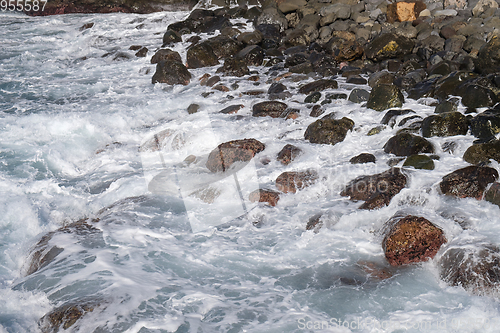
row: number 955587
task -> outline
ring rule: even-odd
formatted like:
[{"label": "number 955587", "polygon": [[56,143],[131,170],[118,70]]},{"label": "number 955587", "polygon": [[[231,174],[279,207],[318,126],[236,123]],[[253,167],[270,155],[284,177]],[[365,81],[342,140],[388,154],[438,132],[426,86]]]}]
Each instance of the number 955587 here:
[{"label": "number 955587", "polygon": [[0,7],[1,11],[29,11],[27,12],[33,11],[37,12],[38,11],[43,11],[48,0],[0,0]]}]

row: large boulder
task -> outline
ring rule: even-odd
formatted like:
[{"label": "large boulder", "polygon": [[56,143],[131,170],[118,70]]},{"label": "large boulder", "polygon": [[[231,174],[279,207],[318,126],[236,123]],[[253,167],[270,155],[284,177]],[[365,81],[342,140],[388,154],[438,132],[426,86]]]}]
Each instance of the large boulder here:
[{"label": "large boulder", "polygon": [[39,326],[42,333],[58,333],[61,329],[65,331],[71,327],[82,317],[88,313],[93,312],[99,307],[103,307],[106,302],[97,298],[88,298],[79,300],[71,301],[55,308],[41,318],[39,322]]},{"label": "large boulder", "polygon": [[161,61],[175,61],[183,63],[180,55],[178,52],[168,49],[160,49],[155,53],[151,59],[151,64],[155,64],[160,62]]},{"label": "large boulder", "polygon": [[313,184],[317,181],[319,177],[317,172],[313,170],[305,170],[307,171],[295,172],[285,172],[279,175],[276,180],[276,186],[281,192],[288,193],[296,193],[297,190],[300,190]]},{"label": "large boulder", "polygon": [[200,43],[192,46],[187,50],[187,55],[186,55],[188,67],[192,69],[197,68],[214,66],[219,64],[218,58],[215,54],[211,46],[206,43]]},{"label": "large boulder", "polygon": [[382,173],[369,176],[362,176],[355,179],[348,183],[345,188],[340,194],[342,196],[349,196],[352,201],[364,200],[366,202],[358,208],[363,209],[377,209],[389,205],[391,199],[405,187],[407,182],[406,176],[402,173],[400,168],[392,168]]},{"label": "large boulder", "polygon": [[401,107],[404,102],[404,96],[396,85],[380,84],[373,88],[368,99],[367,107],[377,111],[382,111],[394,107]]},{"label": "large boulder", "polygon": [[485,140],[489,140],[494,139],[497,134],[500,133],[500,111],[493,109],[482,112],[470,120],[471,134],[477,138]]},{"label": "large boulder", "polygon": [[448,195],[460,198],[470,197],[481,201],[484,192],[488,185],[489,184],[495,182],[499,176],[497,170],[489,167],[473,166],[469,166],[455,171],[449,174],[445,175],[439,185],[442,193]]},{"label": "large boulder", "polygon": [[334,60],[338,62],[347,61],[352,61],[362,57],[364,51],[362,47],[357,40],[346,39],[339,37],[332,37],[325,46],[325,50],[332,55]]},{"label": "large boulder", "polygon": [[337,89],[338,85],[337,81],[329,79],[321,79],[304,85],[299,88],[299,93],[304,94],[309,94],[322,91],[326,89]]},{"label": "large boulder", "polygon": [[62,14],[81,13],[111,13],[115,12],[134,13],[144,14],[168,10],[190,10],[196,3],[196,1],[162,0],[153,0],[149,1],[139,0],[106,0],[102,1],[74,0],[53,0],[45,2],[39,2],[38,10],[32,5],[30,11],[25,11],[26,14],[33,16],[42,16]]},{"label": "large boulder", "polygon": [[389,139],[384,146],[384,151],[387,153],[391,153],[397,156],[407,156],[424,153],[434,153],[434,147],[429,141],[422,137],[404,132],[402,132]]},{"label": "large boulder", "polygon": [[152,83],[166,83],[170,85],[180,84],[183,85],[188,85],[191,78],[191,74],[185,66],[181,62],[177,61],[160,61],[157,65],[155,73],[152,78]]},{"label": "large boulder", "polygon": [[249,74],[251,72],[250,71],[245,60],[244,59],[234,58],[227,58],[224,62],[223,66],[219,67],[216,72],[225,74],[227,76],[232,76],[241,77]]},{"label": "large boulder", "polygon": [[327,144],[335,145],[337,143],[342,142],[345,138],[348,131],[354,127],[354,123],[351,119],[344,117],[341,120],[331,119],[327,116],[323,118],[318,120],[317,120],[308,126],[306,130],[304,135],[305,139],[312,143]]},{"label": "large boulder", "polygon": [[433,258],[437,253],[442,245],[447,242],[442,230],[425,218],[411,215],[401,217],[395,217],[385,223],[384,230],[383,248],[386,258],[392,266],[397,266],[423,262]]},{"label": "large boulder", "polygon": [[467,118],[459,112],[449,112],[436,115],[432,115],[424,119],[422,123],[422,135],[425,137],[439,136],[442,137],[458,135],[464,135],[467,133],[469,125]]},{"label": "large boulder", "polygon": [[252,116],[258,117],[262,117],[269,116],[273,118],[281,118],[286,116],[286,111],[288,107],[287,104],[277,101],[265,101],[255,104],[253,107]]},{"label": "large boulder", "polygon": [[463,158],[467,162],[473,164],[488,163],[490,159],[500,162],[500,140],[494,140],[496,141],[484,143],[476,144],[469,147],[464,154]]},{"label": "large boulder", "polygon": [[475,62],[476,67],[480,72],[485,73],[491,73],[500,71],[500,37],[497,35],[491,38],[491,39],[487,44],[483,45],[479,51],[478,56]]},{"label": "large boulder", "polygon": [[210,38],[202,43],[208,44],[211,48],[213,52],[217,57],[219,59],[225,59],[235,55],[244,47],[240,43],[229,37],[224,35],[220,35],[215,37]]},{"label": "large boulder", "polygon": [[249,66],[258,66],[262,65],[264,58],[264,54],[263,50],[260,46],[256,45],[250,45],[239,51],[235,56],[235,58],[244,60],[248,67]]},{"label": "large boulder", "polygon": [[288,21],[283,13],[277,8],[273,6],[268,6],[270,7],[265,8],[255,21],[255,26],[266,24],[274,24],[279,25],[281,31],[288,29]]},{"label": "large boulder", "polygon": [[492,184],[490,188],[486,191],[484,199],[485,200],[494,204],[500,207],[500,183],[496,182]]},{"label": "large boulder", "polygon": [[483,296],[485,295],[494,296],[498,296],[500,289],[500,252],[497,246],[485,243],[477,244],[458,244],[448,247],[439,260],[439,273],[442,280],[452,286],[462,287],[471,294]]},{"label": "large boulder", "polygon": [[469,108],[474,108],[489,107],[494,105],[497,103],[498,99],[496,95],[492,90],[487,87],[475,84],[471,84],[464,87],[462,95],[462,104]]},{"label": "large boulder", "polygon": [[227,17],[223,15],[219,15],[217,12],[209,10],[199,9],[194,9],[190,14],[186,20],[178,22],[173,23],[168,26],[167,30],[172,30],[177,32],[181,34],[198,33],[209,33],[213,32],[217,30],[222,30],[223,28],[232,26],[232,25]]},{"label": "large boulder", "polygon": [[413,49],[414,45],[413,41],[404,37],[391,33],[385,33],[374,39],[369,43],[365,47],[365,56],[369,59],[375,61],[380,61],[386,59],[397,58],[411,53]]},{"label": "large boulder", "polygon": [[288,144],[283,147],[283,149],[278,153],[277,158],[277,160],[281,162],[284,166],[289,164],[297,157],[302,153],[301,149],[293,145],[289,144]]},{"label": "large boulder", "polygon": [[257,140],[255,139],[244,139],[242,140],[236,140],[227,142],[221,144],[210,153],[207,160],[206,165],[209,170],[213,172],[224,172],[230,169],[232,165],[238,162],[242,162],[244,163],[248,162],[258,153],[265,149],[265,145]]}]

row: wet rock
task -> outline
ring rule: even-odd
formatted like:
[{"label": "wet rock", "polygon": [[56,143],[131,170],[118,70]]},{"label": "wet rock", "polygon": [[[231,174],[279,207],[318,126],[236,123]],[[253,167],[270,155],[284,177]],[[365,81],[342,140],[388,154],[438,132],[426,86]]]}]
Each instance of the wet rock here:
[{"label": "wet rock", "polygon": [[458,135],[464,135],[468,132],[469,123],[467,119],[464,115],[459,112],[449,112],[436,115],[432,115],[424,119],[422,123],[422,135],[425,137],[439,136],[442,137]]},{"label": "wet rock", "polygon": [[277,160],[281,162],[282,164],[287,165],[289,164],[297,157],[302,153],[302,150],[299,148],[290,144],[286,144],[283,148],[278,154],[277,156]]},{"label": "wet rock", "polygon": [[438,104],[436,107],[434,112],[438,114],[449,112],[457,112],[459,101],[459,99],[455,98],[450,98],[449,100],[445,100]]},{"label": "wet rock", "polygon": [[400,57],[411,53],[415,43],[411,40],[391,33],[387,33],[381,35],[373,40],[365,46],[365,54],[366,58],[375,61]]},{"label": "wet rock", "polygon": [[231,57],[235,55],[242,50],[243,46],[239,43],[233,39],[227,36],[220,35],[215,37],[210,38],[201,44],[207,44],[212,50],[218,59],[225,59]]},{"label": "wet rock", "polygon": [[244,106],[243,104],[239,104],[237,105],[231,105],[225,108],[220,111],[219,112],[219,113],[228,114],[233,114],[237,113],[240,109],[244,108]]},{"label": "wet rock", "polygon": [[265,145],[257,140],[253,139],[244,139],[242,140],[236,140],[227,142],[221,144],[210,153],[207,160],[206,165],[209,170],[213,172],[224,172],[230,169],[232,165],[238,162],[248,162],[258,153],[265,149]]},{"label": "wet rock", "polygon": [[371,92],[368,100],[367,107],[377,111],[382,111],[394,107],[401,107],[404,102],[404,97],[399,88],[393,85],[379,84],[373,88]]},{"label": "wet rock", "polygon": [[387,111],[381,121],[381,124],[388,125],[392,127],[396,124],[396,120],[398,116],[409,114],[415,114],[415,111],[414,111],[410,109],[394,109]]},{"label": "wet rock", "polygon": [[433,97],[442,100],[446,99],[450,95],[456,95],[457,88],[467,81],[470,80],[476,76],[474,73],[466,71],[455,71],[450,74],[436,80],[435,89],[433,93]]},{"label": "wet rock", "polygon": [[321,119],[317,120],[308,126],[306,130],[304,135],[305,139],[312,143],[327,144],[335,145],[335,144],[343,141],[348,131],[354,127],[354,123],[351,119],[344,117],[339,120],[326,118],[327,116]]},{"label": "wet rock", "polygon": [[498,172],[494,169],[489,167],[469,166],[455,171],[449,174],[445,175],[440,183],[440,189],[443,194],[461,198],[471,197],[481,201],[485,188],[491,183],[498,179]]},{"label": "wet rock", "polygon": [[462,95],[462,104],[467,107],[472,108],[476,108],[493,106],[497,103],[498,99],[495,93],[491,89],[478,85],[472,84],[467,86]]},{"label": "wet rock", "polygon": [[31,251],[29,256],[27,268],[24,275],[30,275],[38,271],[54,261],[57,256],[65,250],[59,247],[51,242],[53,237],[60,234],[70,234],[77,237],[76,243],[82,242],[86,244],[86,247],[97,247],[101,245],[102,234],[101,230],[89,224],[99,220],[89,220],[83,219],[67,225],[45,235],[44,235]]},{"label": "wet rock", "polygon": [[255,21],[255,26],[266,24],[277,25],[280,27],[280,31],[285,31],[288,27],[288,21],[285,16],[278,8],[272,6],[268,6],[270,7],[265,8]]},{"label": "wet rock", "polygon": [[160,61],[157,65],[155,73],[152,78],[152,83],[166,83],[170,85],[180,84],[183,85],[188,85],[191,79],[191,75],[187,68],[180,62],[176,61]]},{"label": "wet rock", "polygon": [[337,89],[338,85],[337,81],[328,79],[322,79],[306,84],[299,88],[299,93],[304,94],[310,94],[314,92],[318,92],[322,91],[326,89]]},{"label": "wet rock", "polygon": [[408,98],[414,99],[416,100],[425,97],[431,97],[433,96],[434,88],[436,83],[439,79],[439,77],[435,77],[425,80],[424,80],[418,83],[412,88],[408,91]]},{"label": "wet rock", "polygon": [[160,49],[155,53],[151,59],[151,64],[155,64],[160,62],[161,61],[176,61],[182,63],[182,61],[181,57],[179,53],[171,50],[169,49]]},{"label": "wet rock", "polygon": [[149,51],[147,47],[142,47],[142,48],[138,50],[135,54],[136,57],[146,57],[148,52]]},{"label": "wet rock", "polygon": [[484,199],[485,200],[494,204],[498,206],[500,206],[500,183],[496,182],[492,184],[490,188],[486,191]]},{"label": "wet rock", "polygon": [[488,43],[482,46],[478,53],[478,56],[475,63],[478,70],[482,73],[492,73],[500,71],[500,37],[494,36]]},{"label": "wet rock", "polygon": [[273,82],[269,88],[268,90],[268,94],[278,94],[283,92],[287,89],[285,85],[281,83],[277,82]]},{"label": "wet rock", "polygon": [[358,75],[352,75],[354,76],[349,76],[346,81],[346,83],[353,84],[362,85],[367,84],[367,80],[362,77]]},{"label": "wet rock", "polygon": [[392,168],[382,173],[369,176],[362,176],[355,179],[348,183],[345,188],[340,194],[342,196],[349,196],[352,201],[362,200],[366,202],[360,206],[359,209],[367,209],[371,210],[380,208],[389,205],[391,199],[405,187],[407,182],[406,176],[401,172],[400,168]]},{"label": "wet rock", "polygon": [[241,59],[233,58],[227,58],[224,62],[223,66],[217,69],[216,73],[222,73],[226,75],[227,76],[232,76],[241,77],[250,73],[250,71],[245,60]]},{"label": "wet rock", "polygon": [[249,200],[252,202],[265,202],[272,206],[276,206],[279,200],[279,192],[267,189],[260,189],[253,192],[249,194]]},{"label": "wet rock", "polygon": [[260,117],[269,116],[273,118],[278,118],[286,116],[286,111],[288,107],[287,104],[277,101],[264,101],[266,102],[261,102],[254,105],[253,108],[252,116],[256,117]]},{"label": "wet rock", "polygon": [[314,105],[311,112],[310,111],[310,116],[313,117],[318,117],[324,114],[325,110],[319,105]]},{"label": "wet rock", "polygon": [[180,34],[178,32],[171,30],[167,30],[163,37],[163,47],[174,43],[181,42],[182,42],[182,38]]},{"label": "wet rock", "polygon": [[486,140],[495,139],[496,134],[500,133],[500,113],[493,110],[488,110],[479,114],[470,120],[471,134],[480,139]]},{"label": "wet rock", "polygon": [[368,81],[368,85],[373,88],[374,87],[380,84],[392,84],[394,81],[396,77],[393,73],[388,72],[387,70],[382,70],[384,71],[378,71],[370,75]]},{"label": "wet rock", "polygon": [[416,169],[434,170],[434,163],[431,157],[430,157],[426,155],[410,155],[405,161],[403,165],[403,167],[413,167]]},{"label": "wet rock", "polygon": [[446,249],[439,261],[440,278],[451,286],[460,286],[473,295],[478,295],[483,296],[487,295],[492,296],[497,296],[499,292],[500,282],[500,251],[495,245],[481,243],[479,244],[457,244]]},{"label": "wet rock", "polygon": [[323,225],[323,221],[321,220],[322,216],[321,212],[320,214],[316,214],[310,218],[306,226],[306,230],[312,230],[316,233],[320,231],[319,230]]},{"label": "wet rock", "polygon": [[388,221],[384,227],[385,231],[385,236],[382,243],[386,258],[392,266],[397,266],[423,262],[433,258],[439,250],[442,245],[447,242],[442,230],[425,218],[411,215],[403,217],[395,217]]},{"label": "wet rock", "polygon": [[214,66],[219,64],[218,58],[213,51],[213,49],[206,43],[199,43],[201,44],[196,44],[188,49],[186,57],[187,59],[187,63],[188,67],[193,69],[198,68]]},{"label": "wet rock", "polygon": [[243,43],[246,45],[256,45],[260,43],[261,43],[263,37],[261,33],[257,30],[254,31],[241,33],[237,38],[238,41]]},{"label": "wet rock", "polygon": [[358,104],[368,101],[370,94],[367,90],[359,88],[354,88],[349,95],[349,96],[348,100],[354,103],[358,103]]},{"label": "wet rock", "polygon": [[496,140],[492,142],[490,142],[471,145],[465,152],[463,157],[466,162],[473,164],[488,163],[490,159],[500,162],[500,140]]},{"label": "wet rock", "polygon": [[193,103],[192,105],[191,103],[187,109],[188,114],[192,114],[197,113],[200,107],[198,104]]},{"label": "wet rock", "polygon": [[276,180],[276,186],[281,192],[286,193],[294,193],[313,184],[317,181],[319,177],[317,172],[313,170],[306,170],[308,171],[296,172],[285,172],[278,176]]},{"label": "wet rock", "polygon": [[364,51],[362,45],[356,40],[347,39],[340,37],[332,37],[325,46],[326,51],[332,56],[334,60],[338,62],[347,61],[353,61],[362,57]]},{"label": "wet rock", "polygon": [[87,23],[83,25],[79,28],[79,31],[83,31],[91,28],[95,25],[94,24],[93,22],[88,22],[90,23]]},{"label": "wet rock", "polygon": [[319,101],[321,97],[321,93],[319,92],[313,92],[304,99],[304,103],[315,103]]},{"label": "wet rock", "polygon": [[42,333],[56,333],[62,330],[67,330],[71,327],[81,318],[86,314],[93,311],[102,306],[105,302],[98,299],[84,299],[82,300],[69,302],[54,309],[41,318],[39,322],[39,326]]},{"label": "wet rock", "polygon": [[432,144],[427,140],[425,138],[408,133],[402,132],[389,139],[384,146],[384,151],[387,153],[391,153],[397,156],[408,156],[417,154],[428,153],[434,153],[434,148]]},{"label": "wet rock", "polygon": [[263,62],[264,56],[263,50],[260,46],[256,45],[251,45],[246,47],[240,51],[236,54],[235,58],[244,60],[247,66],[261,66]]},{"label": "wet rock", "polygon": [[228,18],[223,15],[218,15],[215,11],[200,9],[194,9],[190,14],[186,20],[178,22],[173,23],[168,26],[167,30],[172,30],[178,32],[179,34],[200,33],[209,33],[222,30],[223,28],[232,26]]},{"label": "wet rock", "polygon": [[352,164],[356,164],[375,163],[376,161],[375,155],[367,153],[362,153],[362,154],[355,156],[354,157],[350,159],[350,163]]}]

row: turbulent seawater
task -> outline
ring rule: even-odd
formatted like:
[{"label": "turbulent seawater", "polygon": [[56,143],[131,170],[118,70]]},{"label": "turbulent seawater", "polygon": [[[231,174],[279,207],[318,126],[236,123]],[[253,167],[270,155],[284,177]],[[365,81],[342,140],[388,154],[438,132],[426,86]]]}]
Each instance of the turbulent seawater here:
[{"label": "turbulent seawater", "polygon": [[[194,77],[188,86],[151,85],[155,66],[149,60],[160,45],[168,23],[185,18],[187,12],[161,13],[146,15],[120,14],[94,15],[72,15],[34,18],[10,13],[0,15],[0,332],[37,332],[39,319],[56,307],[74,301],[99,299],[101,304],[70,328],[76,332],[496,332],[500,315],[500,302],[493,296],[471,296],[461,288],[448,286],[439,279],[437,257],[429,262],[400,269],[386,268],[394,275],[382,281],[364,272],[356,263],[364,260],[386,267],[380,229],[393,214],[402,211],[426,217],[444,230],[449,243],[500,242],[500,208],[484,201],[448,199],[437,193],[437,185],[443,175],[467,165],[461,158],[474,137],[431,138],[439,156],[434,171],[408,169],[409,183],[387,207],[374,211],[357,210],[359,204],[339,195],[343,185],[357,176],[384,172],[391,157],[383,152],[383,145],[399,129],[388,127],[374,137],[365,134],[380,123],[383,114],[341,99],[327,106],[327,111],[351,118],[357,124],[344,141],[334,146],[311,144],[303,139],[305,128],[314,121],[290,78],[282,80],[295,95],[286,104],[301,111],[298,120],[251,117],[251,105],[264,100],[264,95],[253,97],[241,93],[257,89],[267,91],[270,84],[264,79],[268,69],[254,68],[261,77],[258,85],[245,79],[223,78],[224,85],[239,84],[229,92],[215,91],[204,99],[201,94],[211,89],[197,83],[205,71],[213,75],[217,67],[191,71]],[[267,146],[238,177],[244,196],[254,186],[273,188],[276,177],[284,171],[318,170],[321,181],[295,194],[282,195],[277,207],[254,205],[228,200],[222,214],[210,204],[185,197],[185,193],[168,190],[172,184],[203,183],[208,177],[200,170],[181,171],[182,161],[190,154],[202,159],[221,142],[253,137]],[[64,249],[49,265],[26,277],[29,252],[44,234],[83,218],[100,219],[92,225],[99,231],[83,237],[69,233],[58,233],[50,243]],[[298,146],[305,152],[287,167],[274,159],[277,153],[288,143]],[[165,135],[162,151],[150,154],[138,148],[159,131]],[[317,213],[324,213],[326,223],[319,232],[305,231],[306,222]],[[424,116],[434,113],[433,107],[408,99],[404,106]],[[375,154],[377,163],[350,165],[349,158],[364,152]],[[225,181],[207,180],[219,194],[234,189],[236,178]],[[219,114],[220,110],[235,103],[245,105],[236,115]],[[135,57],[130,45],[143,45],[150,50],[146,58]],[[459,144],[453,153],[445,152],[439,147],[451,139]],[[167,175],[152,194],[152,179],[163,171]],[[340,78],[338,92],[348,93],[353,87]],[[200,104],[200,112],[189,115],[186,110],[191,103]],[[184,57],[188,42],[173,47]],[[93,28],[80,31],[81,25],[94,22]]]}]

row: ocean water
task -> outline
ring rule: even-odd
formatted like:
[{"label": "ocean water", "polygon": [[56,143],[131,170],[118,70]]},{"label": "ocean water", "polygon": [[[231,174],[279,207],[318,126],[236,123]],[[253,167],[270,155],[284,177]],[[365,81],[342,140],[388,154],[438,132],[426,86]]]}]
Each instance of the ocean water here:
[{"label": "ocean water", "polygon": [[[461,156],[474,139],[471,135],[431,139],[440,158],[434,171],[407,169],[409,184],[386,207],[373,211],[357,210],[359,204],[339,195],[344,185],[357,176],[384,172],[391,157],[383,152],[383,145],[399,128],[387,127],[375,136],[366,136],[370,129],[380,124],[383,114],[341,99],[326,106],[328,112],[353,119],[356,125],[344,141],[333,146],[308,143],[303,137],[306,127],[313,121],[292,77],[282,80],[294,96],[285,102],[302,115],[296,120],[251,117],[252,104],[265,100],[265,95],[249,96],[243,92],[268,89],[267,68],[251,68],[261,77],[257,84],[244,78],[222,77],[222,83],[233,88],[228,92],[214,91],[197,83],[203,73],[215,74],[216,67],[192,70],[193,78],[188,86],[153,85],[150,81],[156,67],[149,60],[159,46],[168,24],[188,16],[186,12],[165,12],[146,15],[123,14],[54,16],[34,18],[12,13],[0,13],[0,284],[0,332],[39,332],[39,319],[58,306],[74,302],[96,302],[100,305],[67,330],[73,332],[470,332],[496,332],[500,315],[500,304],[496,295],[474,296],[459,287],[450,287],[439,279],[438,261],[442,251],[430,262],[397,269],[388,267],[383,254],[381,228],[392,215],[403,212],[422,215],[443,229],[449,244],[500,243],[500,208],[482,200],[445,198],[438,193],[437,186],[443,175],[467,165]],[[267,148],[231,177],[213,179],[200,167],[209,152],[222,142],[252,137],[264,143]],[[274,181],[283,171],[297,171],[314,169],[320,174],[319,182],[294,194],[282,195],[276,208],[248,202],[248,192],[258,187],[275,189]],[[30,252],[45,234],[83,218],[96,219],[89,233],[55,233],[48,243],[63,249],[54,261],[28,276]],[[295,144],[304,152],[287,167],[274,158],[285,144]],[[427,101],[407,100],[403,108],[411,108],[423,117],[434,112]],[[382,280],[360,268],[359,262],[369,262],[390,272],[392,277]],[[310,217],[323,212],[325,224],[317,233],[304,230]],[[349,158],[364,152],[375,154],[377,163],[350,165]],[[135,57],[130,45],[142,45],[150,49],[147,58]],[[245,105],[236,115],[220,114],[221,109],[234,104]],[[153,135],[160,133],[163,140],[159,150],[147,149]],[[355,87],[338,78],[339,88],[329,92],[348,92]],[[191,103],[200,104],[200,112],[189,115],[186,110]],[[457,143],[452,154],[441,148],[448,140]],[[180,43],[173,48],[185,58],[185,49],[190,43]],[[185,157],[196,155],[194,166],[186,166]],[[93,21],[93,28],[81,31],[80,26]],[[205,99],[201,93],[212,92]]]}]

